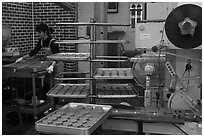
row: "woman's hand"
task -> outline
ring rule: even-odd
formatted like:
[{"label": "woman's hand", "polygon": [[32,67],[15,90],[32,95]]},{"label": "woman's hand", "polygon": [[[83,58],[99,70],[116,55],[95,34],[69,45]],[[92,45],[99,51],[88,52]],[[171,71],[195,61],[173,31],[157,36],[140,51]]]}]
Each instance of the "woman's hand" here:
[{"label": "woman's hand", "polygon": [[52,64],[51,66],[47,68],[48,73],[52,73],[54,68],[54,66]]},{"label": "woman's hand", "polygon": [[21,62],[23,59],[23,57],[18,58],[15,62],[16,63]]},{"label": "woman's hand", "polygon": [[23,61],[21,60],[28,59],[30,57],[28,54],[25,55],[19,58],[14,62],[16,63]]},{"label": "woman's hand", "polygon": [[52,73],[55,65],[56,63],[56,61],[54,61],[53,60],[52,65],[50,65],[47,69],[48,73]]}]

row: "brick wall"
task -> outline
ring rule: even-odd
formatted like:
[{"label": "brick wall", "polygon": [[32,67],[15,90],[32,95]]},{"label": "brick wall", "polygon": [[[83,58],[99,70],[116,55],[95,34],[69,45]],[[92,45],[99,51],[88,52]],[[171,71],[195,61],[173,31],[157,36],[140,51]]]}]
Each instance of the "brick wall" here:
[{"label": "brick wall", "polygon": [[32,3],[30,2],[25,3],[11,2],[2,2],[2,24],[9,25],[11,26],[11,42],[10,46],[13,47],[19,47],[21,55],[26,53],[31,49],[33,45],[32,36]]},{"label": "brick wall", "polygon": [[[32,10],[32,6],[33,4],[34,26],[36,26],[39,22],[43,22],[47,24],[54,29],[54,33],[52,34],[53,38],[58,39],[56,40],[69,39],[76,39],[77,35],[77,30],[75,27],[71,26],[66,26],[56,25],[56,23],[65,22],[75,22],[77,19],[76,12],[75,8],[71,11],[67,11],[55,4],[51,2],[2,2],[2,24],[11,25],[11,38],[12,40],[10,46],[13,47],[19,47],[20,53],[21,54],[25,54],[29,52],[33,47],[33,31]],[[60,51],[63,52],[76,52],[76,46],[72,44],[66,45],[68,44],[62,44],[64,45],[59,45],[60,47]],[[65,64],[65,70],[68,71],[76,71],[77,67],[77,63],[68,62],[66,63]],[[38,36],[36,32],[34,32],[34,43],[36,44],[37,41],[39,37]],[[71,4],[75,7],[76,3]],[[43,52],[39,52],[39,54],[43,54]]]}]

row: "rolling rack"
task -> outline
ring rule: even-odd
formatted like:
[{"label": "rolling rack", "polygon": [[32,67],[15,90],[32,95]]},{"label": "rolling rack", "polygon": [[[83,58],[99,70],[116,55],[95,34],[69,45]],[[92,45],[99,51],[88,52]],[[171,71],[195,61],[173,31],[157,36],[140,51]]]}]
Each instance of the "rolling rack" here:
[{"label": "rolling rack", "polygon": [[[95,68],[95,62],[121,62],[128,61],[128,57],[117,56],[119,57],[111,56],[97,56],[95,53],[95,48],[97,44],[108,44],[112,43],[117,44],[125,44],[129,42],[125,40],[97,40],[95,35],[97,26],[129,26],[128,24],[110,23],[57,23],[57,25],[87,26],[91,26],[91,35],[90,40],[63,40],[55,42],[61,44],[90,44],[90,53],[58,53],[47,57],[47,58],[56,60],[65,61],[90,61],[90,72],[63,72],[58,75],[55,79],[60,81],[73,80],[89,80],[89,84],[58,84],[53,87],[46,95],[53,97],[74,98],[89,98],[88,103],[96,104],[96,98],[120,98],[137,97],[137,92],[131,84],[97,84],[97,80],[102,80],[115,79],[119,80],[130,79],[134,79],[134,72],[132,72],[132,68]],[[79,73],[90,74],[90,77],[86,78],[67,78],[63,75],[70,74],[81,74]],[[120,60],[116,59],[120,57]]]},{"label": "rolling rack", "polygon": [[[91,26],[91,35],[90,40],[69,40],[55,41],[59,44],[65,43],[76,44],[90,44],[90,53],[59,53],[46,57],[49,59],[64,61],[90,61],[90,72],[62,72],[57,75],[55,79],[60,81],[77,80],[89,80],[89,83],[77,84],[59,83],[54,86],[46,95],[51,97],[66,98],[84,98],[89,100],[84,103],[79,104],[84,108],[88,105],[92,105],[93,108],[101,106],[97,104],[96,99],[99,98],[103,99],[112,98],[130,98],[139,96],[132,84],[117,84],[113,83],[109,84],[104,83],[102,84],[97,84],[97,80],[116,80],[114,79],[121,80],[127,79],[131,80],[134,79],[134,73],[131,68],[96,68],[95,65],[96,62],[120,62],[129,61],[127,57],[115,56],[96,56],[95,52],[97,48],[95,48],[97,44],[107,44],[111,43],[118,44],[125,44],[129,42],[125,40],[96,40],[96,26],[130,26],[126,24],[110,23],[57,23],[57,25],[73,25],[78,26],[82,25]],[[42,121],[47,118],[43,118],[35,123],[37,131],[44,132],[56,131],[57,132],[59,128],[63,131],[68,129],[73,132],[60,132],[66,134],[90,134],[93,132],[93,128],[95,129],[101,125],[97,121],[101,123],[111,114],[112,110],[112,106],[106,105],[104,105],[105,109],[108,106],[107,114],[106,112],[104,117],[100,117],[92,126],[88,127],[90,129],[84,129],[83,125],[79,126],[73,127],[73,122],[71,127],[66,127],[62,126],[62,128],[56,124],[55,120],[48,124],[49,123],[42,124]],[[65,77],[66,74],[80,74],[82,73],[91,75],[88,77],[73,78],[69,77],[69,78]],[[62,107],[56,111],[61,111],[64,107]],[[70,103],[66,105],[70,106]],[[89,102],[91,104],[85,104]]]}]

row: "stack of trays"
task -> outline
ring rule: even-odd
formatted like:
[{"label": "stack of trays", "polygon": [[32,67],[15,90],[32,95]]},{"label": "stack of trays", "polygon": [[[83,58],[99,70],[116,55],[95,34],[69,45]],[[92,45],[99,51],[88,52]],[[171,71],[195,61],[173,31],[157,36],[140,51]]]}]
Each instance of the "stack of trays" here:
[{"label": "stack of trays", "polygon": [[84,98],[89,94],[90,88],[88,84],[63,84],[62,83],[55,85],[47,94],[48,96],[57,97],[72,98]]},{"label": "stack of trays", "polygon": [[[135,97],[137,96],[137,92],[134,87],[130,84],[97,84],[96,86],[97,96],[100,98],[114,98]],[[56,84],[47,94],[47,96],[55,97],[72,98],[85,98],[89,95],[90,91],[90,87],[89,84]]]},{"label": "stack of trays", "polygon": [[137,93],[134,87],[130,84],[102,84],[104,85],[100,84],[102,85],[97,85],[97,92],[98,98],[116,98],[120,97],[118,98],[132,97],[136,97],[137,95]]},{"label": "stack of trays", "polygon": [[57,60],[64,61],[74,61],[85,60],[89,60],[87,59],[91,56],[90,55],[89,53],[58,53],[51,55],[46,57],[49,59]]},{"label": "stack of trays", "polygon": [[59,134],[74,134],[76,135],[89,134],[93,133],[95,129],[99,127],[107,117],[111,114],[112,108],[111,106],[105,105],[88,104],[80,103],[70,103],[52,113],[51,113],[45,117],[39,120],[35,123],[36,130],[40,132],[52,133]]},{"label": "stack of trays", "polygon": [[135,78],[133,76],[132,69],[130,68],[100,68],[96,70],[94,77],[96,79],[131,79]]}]

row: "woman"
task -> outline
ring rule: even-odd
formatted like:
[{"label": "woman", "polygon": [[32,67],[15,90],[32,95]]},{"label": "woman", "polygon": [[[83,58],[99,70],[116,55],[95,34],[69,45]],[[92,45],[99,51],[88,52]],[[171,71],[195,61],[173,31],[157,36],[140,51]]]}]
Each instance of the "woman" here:
[{"label": "woman", "polygon": [[[27,59],[35,55],[42,49],[43,49],[43,50],[47,56],[53,54],[61,52],[59,50],[59,46],[53,42],[56,40],[51,37],[51,32],[52,34],[53,29],[48,27],[47,24],[43,23],[40,23],[40,24],[36,26],[36,32],[37,30],[39,37],[40,35],[40,39],[38,41],[36,46],[31,52],[16,60],[16,64],[17,63],[25,59]],[[56,63],[56,61],[53,61],[51,66],[47,69],[49,74],[53,72],[53,69]]]},{"label": "woman", "polygon": [[[51,32],[52,34],[53,29],[48,27],[49,26],[44,23],[40,23],[40,24],[36,26],[36,31],[37,31],[40,38],[37,43],[37,44],[33,50],[31,52],[16,60],[16,64],[17,63],[25,59],[25,60],[37,54],[42,48],[46,55],[47,56],[53,54],[58,53],[60,52],[59,47],[58,45],[53,42],[56,40],[51,37]],[[42,95],[41,95],[44,100],[47,98],[46,93],[49,91],[50,87],[49,83],[49,79],[47,76],[45,79],[43,92]],[[47,68],[48,72],[48,73],[52,73],[55,65],[56,65],[56,61],[53,61],[51,65]]]}]

